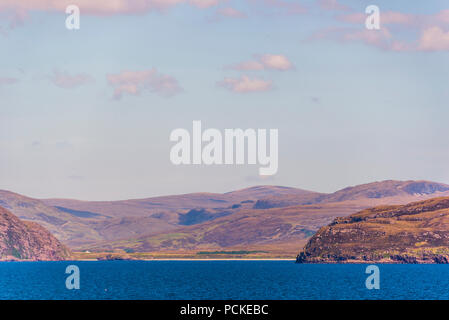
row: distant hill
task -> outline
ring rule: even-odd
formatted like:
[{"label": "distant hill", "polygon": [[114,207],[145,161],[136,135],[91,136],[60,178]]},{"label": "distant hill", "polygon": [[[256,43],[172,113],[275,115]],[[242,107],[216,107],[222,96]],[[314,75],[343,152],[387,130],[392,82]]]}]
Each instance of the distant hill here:
[{"label": "distant hill", "polygon": [[402,181],[386,180],[388,181],[377,182],[346,188],[329,195],[322,197],[318,202],[339,202],[348,200],[367,199],[375,199],[391,197],[397,197],[420,196],[432,195],[436,193],[449,191],[449,185],[434,182],[424,181]]},{"label": "distant hill", "polygon": [[207,209],[228,207],[243,201],[253,201],[270,196],[295,196],[299,197],[310,194],[315,196],[315,192],[294,188],[274,186],[257,186],[221,194],[215,193],[196,193],[137,199],[113,201],[83,201],[67,199],[46,199],[41,201],[47,205],[73,209],[81,211],[92,212],[115,217],[144,216],[155,213],[162,212],[167,213],[163,218],[166,222],[176,223],[179,217],[170,213],[177,213],[183,210],[189,210],[197,208],[203,208]]},{"label": "distant hill", "polygon": [[36,223],[22,221],[7,210],[0,207],[0,260],[63,260],[69,256],[69,250],[63,245],[44,228]]},{"label": "distant hill", "polygon": [[107,250],[124,249],[138,252],[145,251],[182,250],[242,250],[277,250],[295,255],[299,244],[305,243],[319,228],[332,222],[334,218],[349,215],[369,207],[388,204],[400,204],[442,196],[449,196],[449,185],[424,181],[382,181],[343,189],[329,194],[278,186],[257,186],[221,194],[211,193],[197,193],[116,201],[83,201],[67,199],[55,199],[37,200],[6,191],[0,191],[0,202],[23,220],[36,221],[49,230],[60,240],[72,248],[95,250]]},{"label": "distant hill", "polygon": [[294,196],[299,197],[311,195],[319,195],[320,193],[315,192],[307,190],[289,187],[275,186],[256,186],[230,192],[224,194],[225,197],[230,197],[234,199],[234,203],[236,199],[245,200],[255,200],[267,197],[271,197]]},{"label": "distant hill", "polygon": [[[174,250],[195,250],[199,248],[209,250],[233,249],[238,250],[246,249],[257,250],[282,250],[290,252],[308,239],[321,227],[330,223],[337,217],[342,217],[376,205],[401,204],[443,195],[449,195],[449,191],[437,191],[446,189],[446,185],[426,182],[412,182],[386,181],[345,189],[329,195],[318,194],[319,199],[314,200],[314,204],[304,204],[282,207],[276,206],[272,208],[259,208],[256,203],[242,203],[236,208],[229,207],[225,209],[195,209],[186,214],[183,221],[185,225],[169,231],[140,237],[130,238],[122,241],[98,243],[87,248],[91,250],[104,250],[129,249],[138,252]],[[307,196],[317,197],[316,193],[289,195],[290,199],[298,199],[301,203]],[[410,188],[415,185],[424,185],[420,191],[427,190],[421,193],[402,191],[403,188]],[[383,185],[386,191],[377,196]],[[198,224],[188,223],[198,218]],[[213,219],[209,216],[214,214],[218,215]]]},{"label": "distant hill", "polygon": [[[48,230],[59,240],[68,245],[75,243],[81,244],[82,243],[100,241],[104,239],[95,228],[94,224],[97,220],[90,218],[91,219],[83,218],[47,205],[40,200],[31,198],[15,193],[8,191],[0,190],[0,206],[7,209],[22,220],[27,221],[37,222]],[[108,217],[101,217],[105,219]]]},{"label": "distant hill", "polygon": [[[83,201],[68,199],[53,199],[39,200],[8,191],[0,190],[0,205],[6,208],[24,220],[37,222],[49,230],[60,240],[71,247],[77,247],[87,244],[141,236],[153,233],[167,232],[183,225],[196,224],[222,216],[228,213],[233,213],[241,207],[250,206],[260,198],[271,194],[282,195],[303,194],[309,192],[293,188],[270,186],[258,186],[224,194],[204,193],[197,193],[118,201]],[[200,214],[195,216],[195,210],[199,210]]]},{"label": "distant hill", "polygon": [[265,209],[270,208],[309,204],[341,202],[351,200],[360,200],[390,198],[401,198],[410,199],[410,197],[431,195],[449,191],[449,185],[434,182],[424,181],[402,181],[388,180],[386,181],[376,182],[349,187],[330,194],[310,193],[304,196],[288,195],[282,195],[274,197],[268,197],[261,199],[256,203],[255,208]]},{"label": "distant hill", "polygon": [[424,201],[414,202],[406,205],[384,206],[367,209],[347,217],[337,218],[329,225],[321,228],[309,241],[297,258],[297,262],[304,263],[368,262],[373,263],[381,262],[386,263],[390,262],[399,263],[449,263],[449,197],[442,197]]}]

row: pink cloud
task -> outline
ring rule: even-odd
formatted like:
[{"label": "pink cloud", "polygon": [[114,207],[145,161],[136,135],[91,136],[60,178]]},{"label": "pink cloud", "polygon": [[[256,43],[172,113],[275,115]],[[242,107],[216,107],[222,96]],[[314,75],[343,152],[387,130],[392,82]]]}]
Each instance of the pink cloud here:
[{"label": "pink cloud", "polygon": [[435,26],[424,30],[423,31],[420,38],[418,42],[418,49],[424,51],[449,51],[449,30],[447,33],[439,27]]},{"label": "pink cloud", "polygon": [[438,13],[439,14],[434,15],[434,21],[440,24],[445,24],[449,25],[449,9],[445,10],[443,10]]},{"label": "pink cloud", "polygon": [[385,28],[378,30],[368,30],[366,29],[349,32],[343,34],[341,39],[344,41],[359,41],[382,48],[387,49],[390,45],[389,41],[390,41],[392,37],[390,32]]},{"label": "pink cloud", "polygon": [[384,50],[400,52],[411,51],[449,51],[449,31],[445,31],[439,27],[435,26],[424,29],[417,41],[408,41],[410,42],[395,39],[390,31],[385,27],[378,30],[373,30],[346,28],[335,28],[322,31],[313,36],[312,39],[330,39],[342,42],[359,42],[377,47]]},{"label": "pink cloud", "polygon": [[75,4],[79,7],[81,12],[86,14],[101,15],[128,14],[140,14],[152,11],[162,11],[180,4],[185,4],[194,6],[201,9],[207,8],[218,5],[221,0],[94,0],[44,0],[1,0],[0,5],[0,11],[8,9],[30,11],[64,11],[68,5]]},{"label": "pink cloud", "polygon": [[410,25],[416,24],[418,20],[416,15],[390,11],[386,11],[381,13],[380,18],[381,24],[387,24],[387,25],[391,24]]},{"label": "pink cloud", "polygon": [[0,21],[2,21],[6,24],[0,26],[0,33],[6,36],[8,34],[8,30],[7,29],[11,30],[23,25],[25,21],[29,19],[28,12],[22,9],[11,9],[1,10],[1,6],[0,8]]},{"label": "pink cloud", "polygon": [[[417,23],[419,19],[416,15],[409,14],[405,14],[398,12],[388,11],[382,12],[381,10],[380,15],[380,21],[381,25],[390,25],[394,24],[403,25],[412,25]],[[345,14],[337,16],[338,20],[350,23],[364,25],[367,15],[363,13],[352,13],[348,14]]]},{"label": "pink cloud", "polygon": [[55,70],[51,76],[49,76],[50,81],[57,86],[62,88],[69,89],[78,87],[91,82],[94,81],[92,77],[88,75],[83,73],[81,74],[71,75],[66,71],[61,71]]},{"label": "pink cloud", "polygon": [[[434,14],[411,14],[392,11],[380,12],[380,18],[381,30],[365,30],[365,22],[367,15],[363,13],[355,13],[340,15],[335,18],[340,21],[359,25],[359,29],[349,28],[334,28],[323,30],[312,36],[312,39],[320,39],[327,38],[346,42],[357,41],[378,47],[385,50],[396,51],[449,51],[448,43],[449,31],[445,31],[449,25],[449,10],[443,10]],[[404,32],[409,33],[416,40],[409,40],[410,36],[405,39]],[[398,30],[397,26],[402,26],[402,30]],[[402,33],[397,31],[403,31]]]},{"label": "pink cloud", "polygon": [[303,14],[307,12],[307,8],[300,4],[296,1],[278,0],[249,0],[249,2],[261,9],[265,7],[269,9],[269,13],[277,13],[293,15],[299,14]]},{"label": "pink cloud", "polygon": [[366,15],[362,13],[358,12],[356,13],[344,14],[336,16],[337,20],[338,20],[349,23],[358,24],[362,24],[365,22],[367,15]]},{"label": "pink cloud", "polygon": [[190,0],[189,2],[190,4],[202,9],[203,9],[216,6],[218,5],[220,1],[218,0]]},{"label": "pink cloud", "polygon": [[247,61],[243,62],[233,65],[226,67],[226,69],[232,69],[240,71],[255,71],[262,70],[264,69],[264,65],[261,63],[257,61],[251,60],[252,61]]},{"label": "pink cloud", "polygon": [[28,18],[28,13],[24,10],[15,10],[11,16],[10,19],[9,25],[10,29],[14,29],[19,26],[22,26],[24,23],[29,17]]},{"label": "pink cloud", "polygon": [[6,77],[0,77],[0,86],[7,85],[9,85],[14,84],[18,82],[18,79],[14,78]]},{"label": "pink cloud", "polygon": [[368,45],[372,45],[382,49],[387,50],[391,49],[393,42],[392,35],[388,29],[389,28],[384,27],[379,30],[370,30],[363,28],[331,28],[324,30],[319,31],[310,38],[313,40],[324,39],[328,39],[338,41],[343,43],[350,42],[360,42]]},{"label": "pink cloud", "polygon": [[325,10],[340,11],[345,11],[350,9],[348,6],[340,4],[337,0],[318,0],[318,3],[321,8]]},{"label": "pink cloud", "polygon": [[263,54],[260,58],[261,63],[263,64],[265,68],[275,70],[285,71],[293,68],[293,64],[288,60],[288,58],[283,55]]},{"label": "pink cloud", "polygon": [[228,69],[232,69],[242,71],[253,71],[266,70],[264,69],[283,71],[289,70],[294,68],[293,64],[289,60],[286,56],[282,55],[272,54],[265,54],[263,55],[255,55],[255,60],[246,61],[227,67]]},{"label": "pink cloud", "polygon": [[[381,25],[401,25],[421,29],[430,27],[435,26],[439,26],[441,27],[449,25],[449,9],[447,10],[443,10],[437,13],[433,14],[413,14],[403,13],[395,11],[390,11],[380,12],[380,19]],[[367,15],[363,13],[352,13],[348,14],[337,15],[337,19],[344,22],[356,24],[364,25]]]},{"label": "pink cloud", "polygon": [[234,18],[246,18],[247,16],[246,14],[238,10],[231,7],[224,7],[226,8],[221,8],[218,10],[217,11],[218,14],[225,17]]},{"label": "pink cloud", "polygon": [[139,95],[144,91],[153,92],[165,97],[170,97],[182,91],[182,89],[175,78],[167,75],[159,74],[155,68],[150,70],[138,71],[123,71],[118,74],[111,74],[107,75],[108,82],[114,89],[114,99],[121,99],[124,93],[132,95]]},{"label": "pink cloud", "polygon": [[262,79],[258,78],[251,78],[243,74],[240,78],[226,78],[218,83],[218,85],[236,93],[262,92],[272,90],[272,81],[266,81]]}]

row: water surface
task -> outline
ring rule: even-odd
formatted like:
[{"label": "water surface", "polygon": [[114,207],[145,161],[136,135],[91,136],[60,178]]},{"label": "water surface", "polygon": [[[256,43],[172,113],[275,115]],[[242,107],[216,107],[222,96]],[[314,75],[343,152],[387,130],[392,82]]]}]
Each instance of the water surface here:
[{"label": "water surface", "polygon": [[[380,290],[369,290],[365,288],[366,273],[366,265],[301,265],[288,261],[93,261],[81,261],[65,262],[0,262],[0,299],[188,299],[315,299],[449,299],[449,265],[378,265],[380,269]],[[65,286],[66,275],[65,268],[72,263],[80,268],[80,290],[68,290]]]}]

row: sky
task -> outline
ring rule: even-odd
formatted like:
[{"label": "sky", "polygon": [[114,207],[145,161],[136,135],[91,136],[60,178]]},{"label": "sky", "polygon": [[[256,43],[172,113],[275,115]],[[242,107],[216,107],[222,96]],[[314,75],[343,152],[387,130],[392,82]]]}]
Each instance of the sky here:
[{"label": "sky", "polygon": [[[323,192],[332,192],[347,186],[389,179],[405,180],[420,179],[449,183],[449,107],[449,5],[447,1],[329,0],[118,0],[110,1],[66,0],[0,0],[0,188],[37,198],[73,198],[87,200],[115,200],[194,192],[224,192],[256,185],[282,185]],[[191,131],[193,120],[201,120],[204,128],[279,129],[279,169],[275,176],[259,177],[259,165],[172,165],[169,155],[174,143],[169,140],[170,132],[178,127]],[[67,30],[65,9],[68,4],[78,5],[81,12],[80,30]],[[380,10],[380,30],[367,30],[365,7],[376,4]]]}]

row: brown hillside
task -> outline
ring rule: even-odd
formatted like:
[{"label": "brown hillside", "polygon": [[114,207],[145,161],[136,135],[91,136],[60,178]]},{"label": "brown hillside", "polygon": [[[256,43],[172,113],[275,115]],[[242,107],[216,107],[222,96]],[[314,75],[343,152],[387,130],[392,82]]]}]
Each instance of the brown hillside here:
[{"label": "brown hillside", "polygon": [[311,238],[303,250],[298,256],[297,262],[304,263],[366,262],[394,262],[417,263],[448,263],[449,259],[449,197],[442,197],[424,201],[414,202],[406,205],[384,206],[367,209],[347,217],[336,218],[330,225],[323,227]]},{"label": "brown hillside", "polygon": [[63,245],[45,229],[36,223],[30,222],[24,222],[5,209],[0,207],[0,260],[63,260],[69,256],[69,250]]}]

